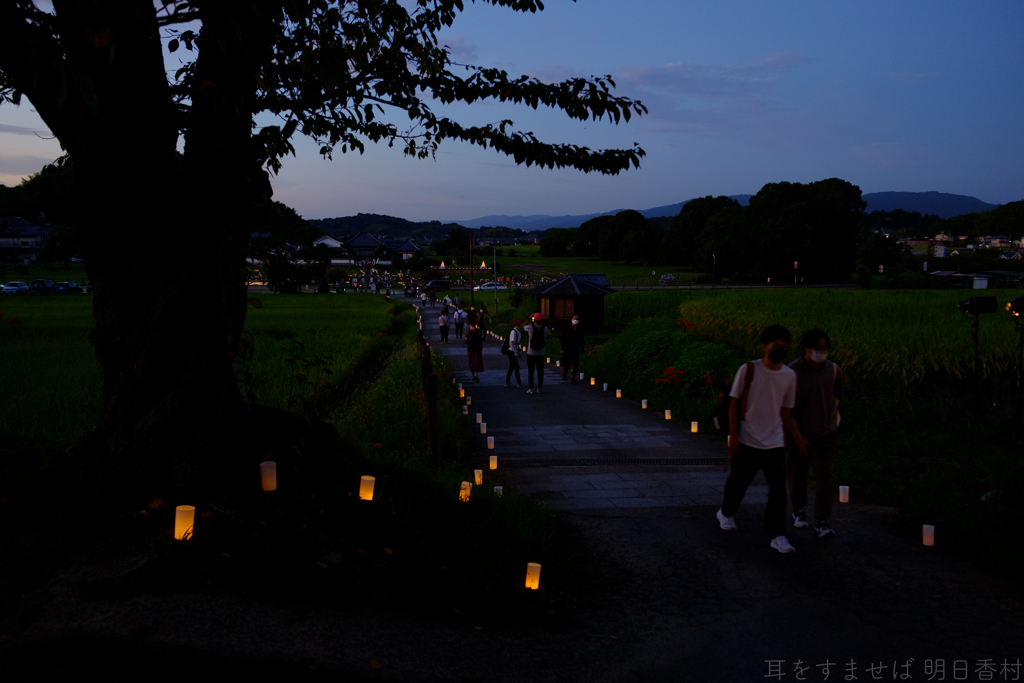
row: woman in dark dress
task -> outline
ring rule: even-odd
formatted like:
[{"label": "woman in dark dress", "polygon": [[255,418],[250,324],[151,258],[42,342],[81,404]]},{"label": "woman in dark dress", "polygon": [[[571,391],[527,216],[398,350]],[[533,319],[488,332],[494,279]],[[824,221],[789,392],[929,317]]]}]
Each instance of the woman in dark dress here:
[{"label": "woman in dark dress", "polygon": [[465,336],[468,349],[468,359],[469,369],[472,374],[473,381],[479,383],[478,373],[484,371],[482,351],[483,349],[483,334],[472,318],[468,323],[469,328]]}]

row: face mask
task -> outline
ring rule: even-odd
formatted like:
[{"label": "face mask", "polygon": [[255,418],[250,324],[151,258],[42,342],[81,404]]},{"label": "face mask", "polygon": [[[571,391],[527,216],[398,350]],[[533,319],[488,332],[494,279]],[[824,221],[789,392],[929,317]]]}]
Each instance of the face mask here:
[{"label": "face mask", "polygon": [[816,363],[820,363],[826,360],[828,354],[829,353],[817,350],[812,350],[810,354],[811,361]]},{"label": "face mask", "polygon": [[578,325],[579,321],[578,319],[574,319],[571,321],[574,326],[577,325]]},{"label": "face mask", "polygon": [[768,354],[769,360],[774,364],[778,364],[782,362],[786,357],[788,353],[788,349],[771,349]]}]

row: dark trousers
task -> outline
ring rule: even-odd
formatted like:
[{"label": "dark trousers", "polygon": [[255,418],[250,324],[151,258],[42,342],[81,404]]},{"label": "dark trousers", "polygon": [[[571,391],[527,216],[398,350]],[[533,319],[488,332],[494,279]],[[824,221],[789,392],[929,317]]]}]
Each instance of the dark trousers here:
[{"label": "dark trousers", "polygon": [[442,342],[448,342],[449,326],[445,325],[443,326],[439,326],[440,333],[440,337]]},{"label": "dark trousers", "polygon": [[457,338],[462,338],[463,334],[464,323],[455,323],[455,334]]},{"label": "dark trousers", "polygon": [[723,504],[721,510],[724,516],[731,517],[735,515],[747,489],[759,470],[764,472],[769,488],[768,502],[764,514],[764,527],[771,538],[785,534],[786,494],[785,484],[786,476],[784,448],[766,449],[757,449],[741,443],[738,452],[733,454],[731,472],[726,484]]},{"label": "dark trousers", "polygon": [[514,372],[518,385],[522,384],[520,372],[520,365],[517,357],[512,353],[508,354],[509,362],[509,366],[506,378],[506,384],[510,383],[511,378]]},{"label": "dark trousers", "polygon": [[563,382],[570,377],[575,377],[578,373],[580,358],[578,354],[574,355],[565,354],[561,359],[563,371]]},{"label": "dark trousers", "polygon": [[529,388],[534,389],[534,371],[536,370],[538,379],[537,388],[542,390],[544,378],[544,357],[535,355],[527,355],[528,379]]},{"label": "dark trousers", "polygon": [[825,436],[810,440],[806,449],[807,455],[802,457],[794,448],[790,453],[788,467],[790,499],[794,512],[803,508],[807,503],[807,488],[808,464],[813,466],[815,478],[815,500],[814,513],[816,519],[826,521],[830,519],[833,503],[834,488],[833,465],[834,457],[838,449],[838,435],[834,432]]}]

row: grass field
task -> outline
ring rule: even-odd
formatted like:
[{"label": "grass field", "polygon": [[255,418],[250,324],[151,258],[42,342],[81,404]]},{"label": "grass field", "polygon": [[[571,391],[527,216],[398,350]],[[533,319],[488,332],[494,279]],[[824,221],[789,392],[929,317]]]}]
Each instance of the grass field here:
[{"label": "grass field", "polygon": [[[9,296],[0,298],[0,345],[5,351],[0,363],[0,385],[4,388],[3,409],[0,413],[0,434],[4,440],[54,441],[73,438],[99,426],[102,394],[102,375],[87,336],[93,325],[92,296],[46,297]],[[357,362],[375,347],[391,348],[401,343],[401,338],[388,333],[394,323],[394,305],[386,304],[383,296],[332,295],[261,295],[263,309],[249,308],[245,327],[254,337],[255,354],[250,369],[256,402],[287,409],[290,395],[310,396],[310,386],[296,386],[295,375],[319,376],[342,390]],[[296,367],[291,366],[293,342],[301,343],[303,350],[295,349]],[[303,367],[302,362],[315,363],[311,368]]]}]

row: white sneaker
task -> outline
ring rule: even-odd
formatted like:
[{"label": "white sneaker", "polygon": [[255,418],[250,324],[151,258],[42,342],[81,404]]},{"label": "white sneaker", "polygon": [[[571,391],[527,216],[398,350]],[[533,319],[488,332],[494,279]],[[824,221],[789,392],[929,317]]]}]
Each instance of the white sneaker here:
[{"label": "white sneaker", "polygon": [[808,523],[805,515],[802,509],[792,514],[793,526],[797,528],[804,528],[808,527]]},{"label": "white sneaker", "polygon": [[781,553],[793,553],[796,549],[790,544],[785,536],[780,535],[774,538],[771,542],[771,547],[777,550]]},{"label": "white sneaker", "polygon": [[725,517],[720,508],[716,514],[718,520],[720,524],[720,528],[724,530],[737,530],[737,527],[733,517]]}]

